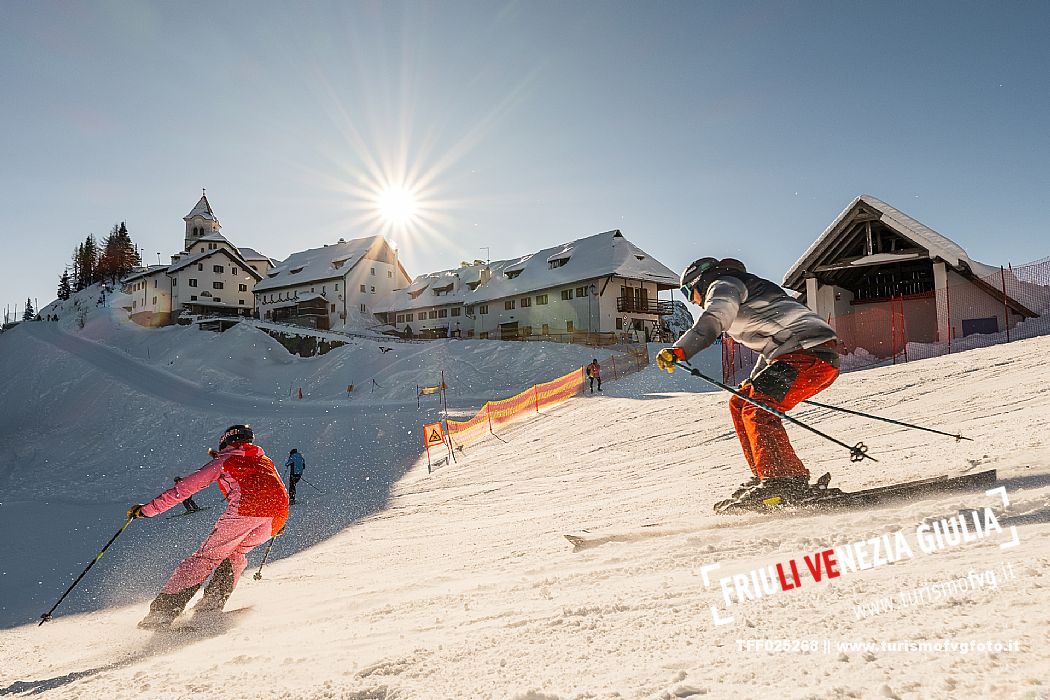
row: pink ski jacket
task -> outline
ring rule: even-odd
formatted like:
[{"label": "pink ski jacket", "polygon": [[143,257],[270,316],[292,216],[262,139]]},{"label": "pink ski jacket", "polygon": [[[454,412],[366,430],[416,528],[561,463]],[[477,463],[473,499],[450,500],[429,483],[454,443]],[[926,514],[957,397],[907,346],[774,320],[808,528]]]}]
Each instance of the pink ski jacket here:
[{"label": "pink ski jacket", "polygon": [[272,462],[260,447],[247,443],[235,443],[220,451],[217,456],[195,472],[179,481],[172,487],[143,506],[142,513],[148,517],[152,517],[165,511],[216,481],[228,503],[226,514],[273,518],[272,533],[276,534],[284,525],[288,517],[288,497],[285,487]]}]

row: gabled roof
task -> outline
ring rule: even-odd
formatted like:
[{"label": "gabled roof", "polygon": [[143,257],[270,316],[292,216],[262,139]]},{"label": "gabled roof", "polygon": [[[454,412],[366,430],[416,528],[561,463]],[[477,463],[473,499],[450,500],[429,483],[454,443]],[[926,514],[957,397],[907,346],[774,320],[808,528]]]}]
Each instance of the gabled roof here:
[{"label": "gabled roof", "polygon": [[121,283],[127,283],[136,279],[149,276],[155,273],[166,271],[168,267],[167,265],[151,265],[144,268],[133,272],[121,279]]},{"label": "gabled roof", "polygon": [[198,202],[187,216],[183,217],[185,221],[198,216],[207,220],[218,221],[205,195],[203,195]]},{"label": "gabled roof", "polygon": [[360,259],[386,255],[391,249],[383,236],[372,236],[328,245],[294,253],[278,264],[266,274],[266,278],[255,286],[255,291],[264,291],[332,279],[340,278],[357,265]]},{"label": "gabled roof", "polygon": [[247,261],[266,261],[273,265],[274,263],[271,259],[255,250],[248,247],[242,247],[237,249],[242,258]]},{"label": "gabled roof", "polygon": [[[470,265],[463,265],[457,268],[420,275],[407,287],[394,291],[387,302],[373,307],[373,312],[378,313],[401,310],[408,310],[465,303],[472,298],[472,285],[477,285],[482,278],[485,263]],[[497,261],[490,264],[496,266],[502,265],[506,261]],[[436,294],[434,290],[441,290],[441,295]]]},{"label": "gabled roof", "polygon": [[225,248],[217,248],[212,250],[209,250],[186,257],[171,265],[167,270],[168,274],[174,273],[192,264],[197,263],[213,255],[220,254],[224,255],[239,266],[245,269],[248,274],[259,280],[263,279],[261,275],[250,267],[245,260],[238,255]]},{"label": "gabled roof", "polygon": [[[470,303],[484,302],[596,278],[612,276],[656,282],[662,288],[678,288],[678,275],[625,238],[619,230],[612,230],[546,249],[517,259],[493,264],[492,278],[478,287]],[[511,277],[506,276],[507,271],[519,273]],[[551,269],[552,262],[560,265]]]},{"label": "gabled roof", "polygon": [[[613,276],[652,281],[665,288],[678,286],[678,275],[625,239],[620,231],[613,230],[516,258],[462,266],[456,269],[430,273],[417,277],[409,287],[395,291],[387,303],[374,309],[376,313],[442,306],[452,304],[476,304],[602,277]],[[452,287],[447,294],[435,295],[434,289],[447,289],[450,283]],[[489,279],[479,285],[487,266]],[[555,261],[564,263],[557,267],[549,267]]]},{"label": "gabled roof", "polygon": [[[882,201],[869,195],[861,195],[853,200],[809,247],[784,276],[783,287],[801,290],[807,272],[819,266],[829,254],[829,248],[848,232],[855,219],[874,215],[893,232],[925,252],[928,257],[942,259],[954,268],[967,270],[978,276],[987,276],[998,270],[970,258],[961,246],[925,225]],[[860,260],[853,261],[853,265],[873,264],[920,257],[920,253],[884,253],[868,256]]]}]

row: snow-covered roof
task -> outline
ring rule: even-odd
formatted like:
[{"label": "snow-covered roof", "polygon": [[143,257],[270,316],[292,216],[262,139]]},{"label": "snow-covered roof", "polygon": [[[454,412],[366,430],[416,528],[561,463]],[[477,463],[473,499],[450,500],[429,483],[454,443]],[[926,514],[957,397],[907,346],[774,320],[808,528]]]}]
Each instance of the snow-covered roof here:
[{"label": "snow-covered roof", "polygon": [[198,238],[194,239],[194,242],[200,241],[217,242],[224,242],[232,246],[232,243],[222,234],[216,231],[201,236]]},{"label": "snow-covered roof", "polygon": [[[479,286],[471,302],[483,302],[601,277],[613,276],[654,282],[664,287],[678,287],[678,275],[625,238],[619,230],[612,230],[546,249],[499,265],[494,263],[492,279]],[[506,276],[507,271],[519,273],[511,277]],[[551,263],[564,263],[552,268]]]},{"label": "snow-covered roof", "polygon": [[251,248],[247,247],[241,247],[237,249],[242,258],[247,261],[266,261],[273,264],[272,260],[266,256]]},{"label": "snow-covered roof", "polygon": [[[840,232],[841,226],[859,205],[865,205],[879,214],[881,222],[916,246],[927,251],[930,258],[941,258],[952,266],[969,268],[977,276],[988,276],[998,269],[973,260],[958,244],[886,203],[869,195],[861,195],[853,200],[809,247],[787,272],[784,277],[784,286],[797,289],[802,281],[807,270],[814,265],[832,238]],[[855,265],[879,263],[879,254],[855,261]],[[900,254],[890,254],[893,260],[904,259]]]},{"label": "snow-covered roof", "polygon": [[[408,287],[394,292],[387,303],[373,310],[378,313],[462,303],[475,304],[602,277],[613,276],[652,281],[665,288],[678,286],[678,275],[627,240],[619,230],[613,230],[546,249],[517,258],[463,266],[459,268],[420,275]],[[450,283],[452,287],[448,292],[437,295],[433,291],[447,289]],[[559,266],[551,268],[551,263],[562,262]]]},{"label": "snow-covered roof", "polygon": [[167,268],[169,274],[176,272],[192,264],[197,263],[215,254],[222,254],[238,265],[244,268],[247,273],[258,280],[262,279],[261,275],[250,267],[241,257],[230,250],[226,248],[216,248],[182,258]]},{"label": "snow-covered roof", "polygon": [[372,236],[328,245],[295,253],[275,266],[254,289],[258,292],[342,277],[363,258],[380,253],[387,244],[383,236]]},{"label": "snow-covered roof", "polygon": [[203,195],[198,202],[187,216],[183,217],[187,221],[194,217],[201,217],[205,219],[218,222],[217,218],[214,213],[205,195]]},{"label": "snow-covered roof", "polygon": [[[420,275],[407,287],[394,291],[386,303],[374,307],[373,312],[377,313],[440,306],[451,304],[467,303],[472,293],[471,286],[480,282],[485,265],[482,263]],[[442,291],[439,296],[434,290]],[[492,265],[501,265],[501,261]]]},{"label": "snow-covered roof", "polygon": [[155,273],[166,271],[168,267],[167,265],[150,265],[145,268],[140,269],[133,272],[121,279],[121,283],[124,284],[139,278],[146,277]]}]

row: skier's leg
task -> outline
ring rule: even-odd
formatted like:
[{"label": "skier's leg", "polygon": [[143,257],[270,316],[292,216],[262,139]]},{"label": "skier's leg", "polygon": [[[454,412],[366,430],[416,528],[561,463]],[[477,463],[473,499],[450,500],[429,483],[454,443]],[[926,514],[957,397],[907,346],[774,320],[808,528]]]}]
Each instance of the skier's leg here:
[{"label": "skier's leg", "polygon": [[247,565],[246,554],[252,549],[270,539],[272,528],[272,518],[251,518],[257,522],[256,527],[244,537],[228,557],[221,562],[205,589],[202,599],[194,608],[194,612],[211,611],[221,611]]},{"label": "skier's leg", "polygon": [[223,560],[229,557],[241,542],[246,537],[257,527],[259,518],[224,514],[217,522],[210,535],[200,546],[196,552],[185,559],[179,564],[163,588],[161,593],[174,594],[192,586],[199,586]]},{"label": "skier's leg", "polygon": [[[791,409],[801,401],[827,388],[838,375],[838,369],[809,352],[802,351],[782,356],[756,377],[752,383],[750,396],[760,402],[783,412]],[[810,476],[808,471],[794,452],[780,418],[748,403],[742,409],[742,418],[751,443],[756,468],[761,479]]]},{"label": "skier's leg", "polygon": [[[753,475],[758,476],[758,472],[756,468],[751,446],[751,438],[742,417],[742,409],[746,406],[748,406],[747,402],[734,395],[730,399],[729,404],[730,412],[737,435],[744,455]],[[748,388],[745,392],[749,392]]]}]

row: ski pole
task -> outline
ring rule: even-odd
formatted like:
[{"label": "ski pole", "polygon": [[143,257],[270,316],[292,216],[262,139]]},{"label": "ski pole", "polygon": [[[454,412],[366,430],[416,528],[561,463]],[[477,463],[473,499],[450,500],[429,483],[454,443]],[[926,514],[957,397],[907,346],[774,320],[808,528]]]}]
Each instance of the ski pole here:
[{"label": "ski pole", "polygon": [[41,620],[38,626],[52,619],[52,614],[68,595],[79,583],[93,566],[113,543],[124,531],[133,520],[135,518],[128,518],[124,524],[103,547],[94,558],[59,599],[49,611],[41,615]]},{"label": "ski pole", "polygon": [[323,494],[327,493],[313,484],[309,481],[304,478],[305,477],[300,476],[300,480],[306,483],[316,490]]},{"label": "ski pole", "polygon": [[954,437],[956,441],[963,440],[973,441],[972,439],[958,434],[953,434],[937,430],[870,414],[830,405],[810,400],[803,400],[802,403],[828,409],[881,421],[893,424],[925,431],[947,436]]},{"label": "ski pole", "polygon": [[261,580],[262,578],[261,572],[265,564],[276,539],[276,535],[272,537],[266,550],[258,571],[253,576],[254,580]]},{"label": "ski pole", "polygon": [[688,371],[691,375],[702,379],[773,415],[787,420],[828,440],[849,450],[851,454],[850,461],[857,462],[867,459],[879,461],[867,454],[868,448],[863,442],[859,442],[855,445],[851,446],[816,429],[778,410],[749,397],[721,382],[707,376],[685,361],[676,361],[675,364]]}]

